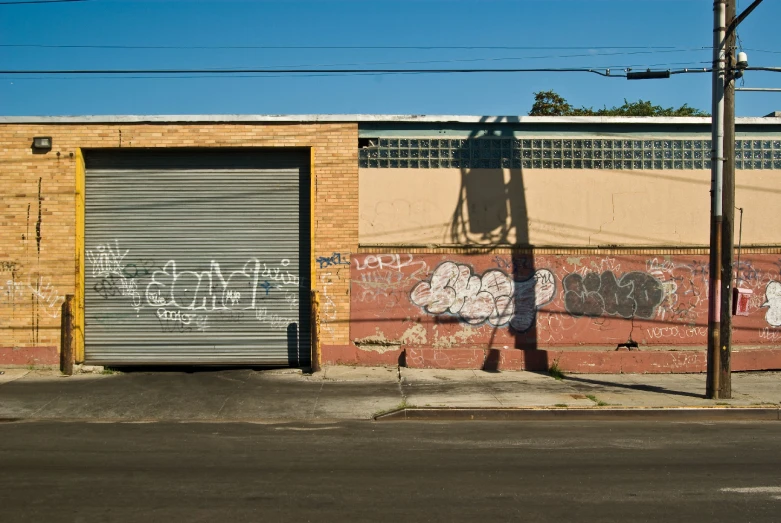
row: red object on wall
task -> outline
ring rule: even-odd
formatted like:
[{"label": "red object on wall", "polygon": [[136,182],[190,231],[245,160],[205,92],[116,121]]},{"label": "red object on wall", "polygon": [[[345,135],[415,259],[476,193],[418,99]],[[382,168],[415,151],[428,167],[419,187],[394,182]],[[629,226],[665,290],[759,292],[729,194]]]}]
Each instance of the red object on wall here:
[{"label": "red object on wall", "polygon": [[749,303],[753,294],[753,290],[744,288],[735,287],[733,290],[733,315],[742,316],[749,316]]}]

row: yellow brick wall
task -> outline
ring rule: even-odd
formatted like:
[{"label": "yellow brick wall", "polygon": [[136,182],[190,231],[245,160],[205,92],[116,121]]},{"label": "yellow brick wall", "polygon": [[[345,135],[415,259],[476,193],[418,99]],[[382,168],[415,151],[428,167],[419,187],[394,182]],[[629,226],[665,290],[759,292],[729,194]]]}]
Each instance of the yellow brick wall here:
[{"label": "yellow brick wall", "polygon": [[[34,347],[59,346],[60,326],[59,312],[64,296],[75,292],[76,278],[75,248],[76,222],[75,194],[76,152],[78,148],[151,147],[311,147],[314,155],[315,199],[315,258],[330,258],[337,252],[343,261],[349,261],[349,254],[358,250],[358,190],[357,123],[301,124],[241,124],[201,123],[195,124],[0,124],[0,301],[0,347]],[[318,274],[313,286],[321,292],[323,327],[321,331],[322,344],[345,344],[349,342],[349,265],[314,264]],[[34,154],[31,145],[34,136],[52,136],[53,149],[45,154]]]}]

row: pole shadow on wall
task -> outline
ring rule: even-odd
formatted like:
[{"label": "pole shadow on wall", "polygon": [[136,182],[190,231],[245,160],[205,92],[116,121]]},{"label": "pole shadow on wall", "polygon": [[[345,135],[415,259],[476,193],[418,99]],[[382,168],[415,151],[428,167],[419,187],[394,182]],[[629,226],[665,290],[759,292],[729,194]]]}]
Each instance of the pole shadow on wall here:
[{"label": "pole shadow on wall", "polygon": [[[460,185],[458,197],[449,228],[450,243],[468,246],[467,252],[489,253],[498,248],[510,249],[511,254],[498,255],[499,267],[514,283],[513,299],[497,312],[512,317],[507,324],[494,327],[486,347],[488,351],[483,367],[487,371],[497,371],[500,366],[501,350],[492,348],[499,329],[508,329],[514,340],[513,347],[524,351],[525,368],[529,370],[548,370],[547,352],[537,350],[536,310],[540,300],[534,257],[530,247],[528,211],[520,146],[508,124],[504,129],[474,129],[458,151],[454,151],[460,170]],[[493,124],[505,122],[511,123],[509,119],[485,118],[481,122]]]}]

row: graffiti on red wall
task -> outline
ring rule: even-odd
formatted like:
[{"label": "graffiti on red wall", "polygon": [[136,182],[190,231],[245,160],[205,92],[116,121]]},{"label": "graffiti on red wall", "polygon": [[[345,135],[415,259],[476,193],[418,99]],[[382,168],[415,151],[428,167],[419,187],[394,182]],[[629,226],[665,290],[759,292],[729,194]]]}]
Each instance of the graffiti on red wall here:
[{"label": "graffiti on red wall", "polygon": [[567,312],[574,316],[600,317],[606,314],[626,318],[654,318],[657,306],[661,304],[664,294],[662,283],[651,275],[638,271],[626,273],[618,278],[611,270],[600,273],[592,272],[582,276],[577,273],[570,273],[563,278],[564,302]]},{"label": "graffiti on red wall", "polygon": [[[381,339],[385,345],[420,347],[493,347],[512,348],[596,346],[613,346],[632,340],[643,346],[706,345],[708,294],[708,261],[706,256],[648,256],[486,255],[427,254],[353,254],[351,268],[351,340]],[[781,341],[781,261],[777,255],[754,255],[735,266],[736,285],[753,290],[749,303],[749,316],[734,317],[733,342],[737,345],[765,345]]]},{"label": "graffiti on red wall", "polygon": [[555,280],[552,273],[546,269],[536,271],[533,276],[524,281],[516,282],[502,270],[492,268],[481,275],[475,275],[469,265],[447,261],[437,266],[429,280],[416,283],[410,294],[410,301],[430,314],[439,315],[448,313],[471,325],[477,325],[487,323],[496,327],[508,325],[520,332],[526,331],[532,326],[536,310],[550,302],[553,298],[555,291]]}]

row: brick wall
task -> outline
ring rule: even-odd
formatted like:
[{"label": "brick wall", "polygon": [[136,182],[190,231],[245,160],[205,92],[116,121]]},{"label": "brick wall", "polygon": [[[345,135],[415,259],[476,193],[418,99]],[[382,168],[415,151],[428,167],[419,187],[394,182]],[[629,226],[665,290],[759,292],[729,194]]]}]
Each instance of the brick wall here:
[{"label": "brick wall", "polygon": [[[76,282],[76,216],[75,197],[77,148],[149,147],[312,147],[316,185],[314,257],[322,260],[314,265],[318,273],[313,285],[322,295],[323,327],[321,333],[323,344],[345,344],[349,342],[350,282],[349,254],[358,250],[358,190],[357,123],[305,124],[214,124],[12,124],[0,125],[0,276],[0,364],[56,364],[60,332],[60,308],[65,295],[74,293]],[[52,136],[53,149],[45,154],[35,154],[31,147],[33,136]]]}]

